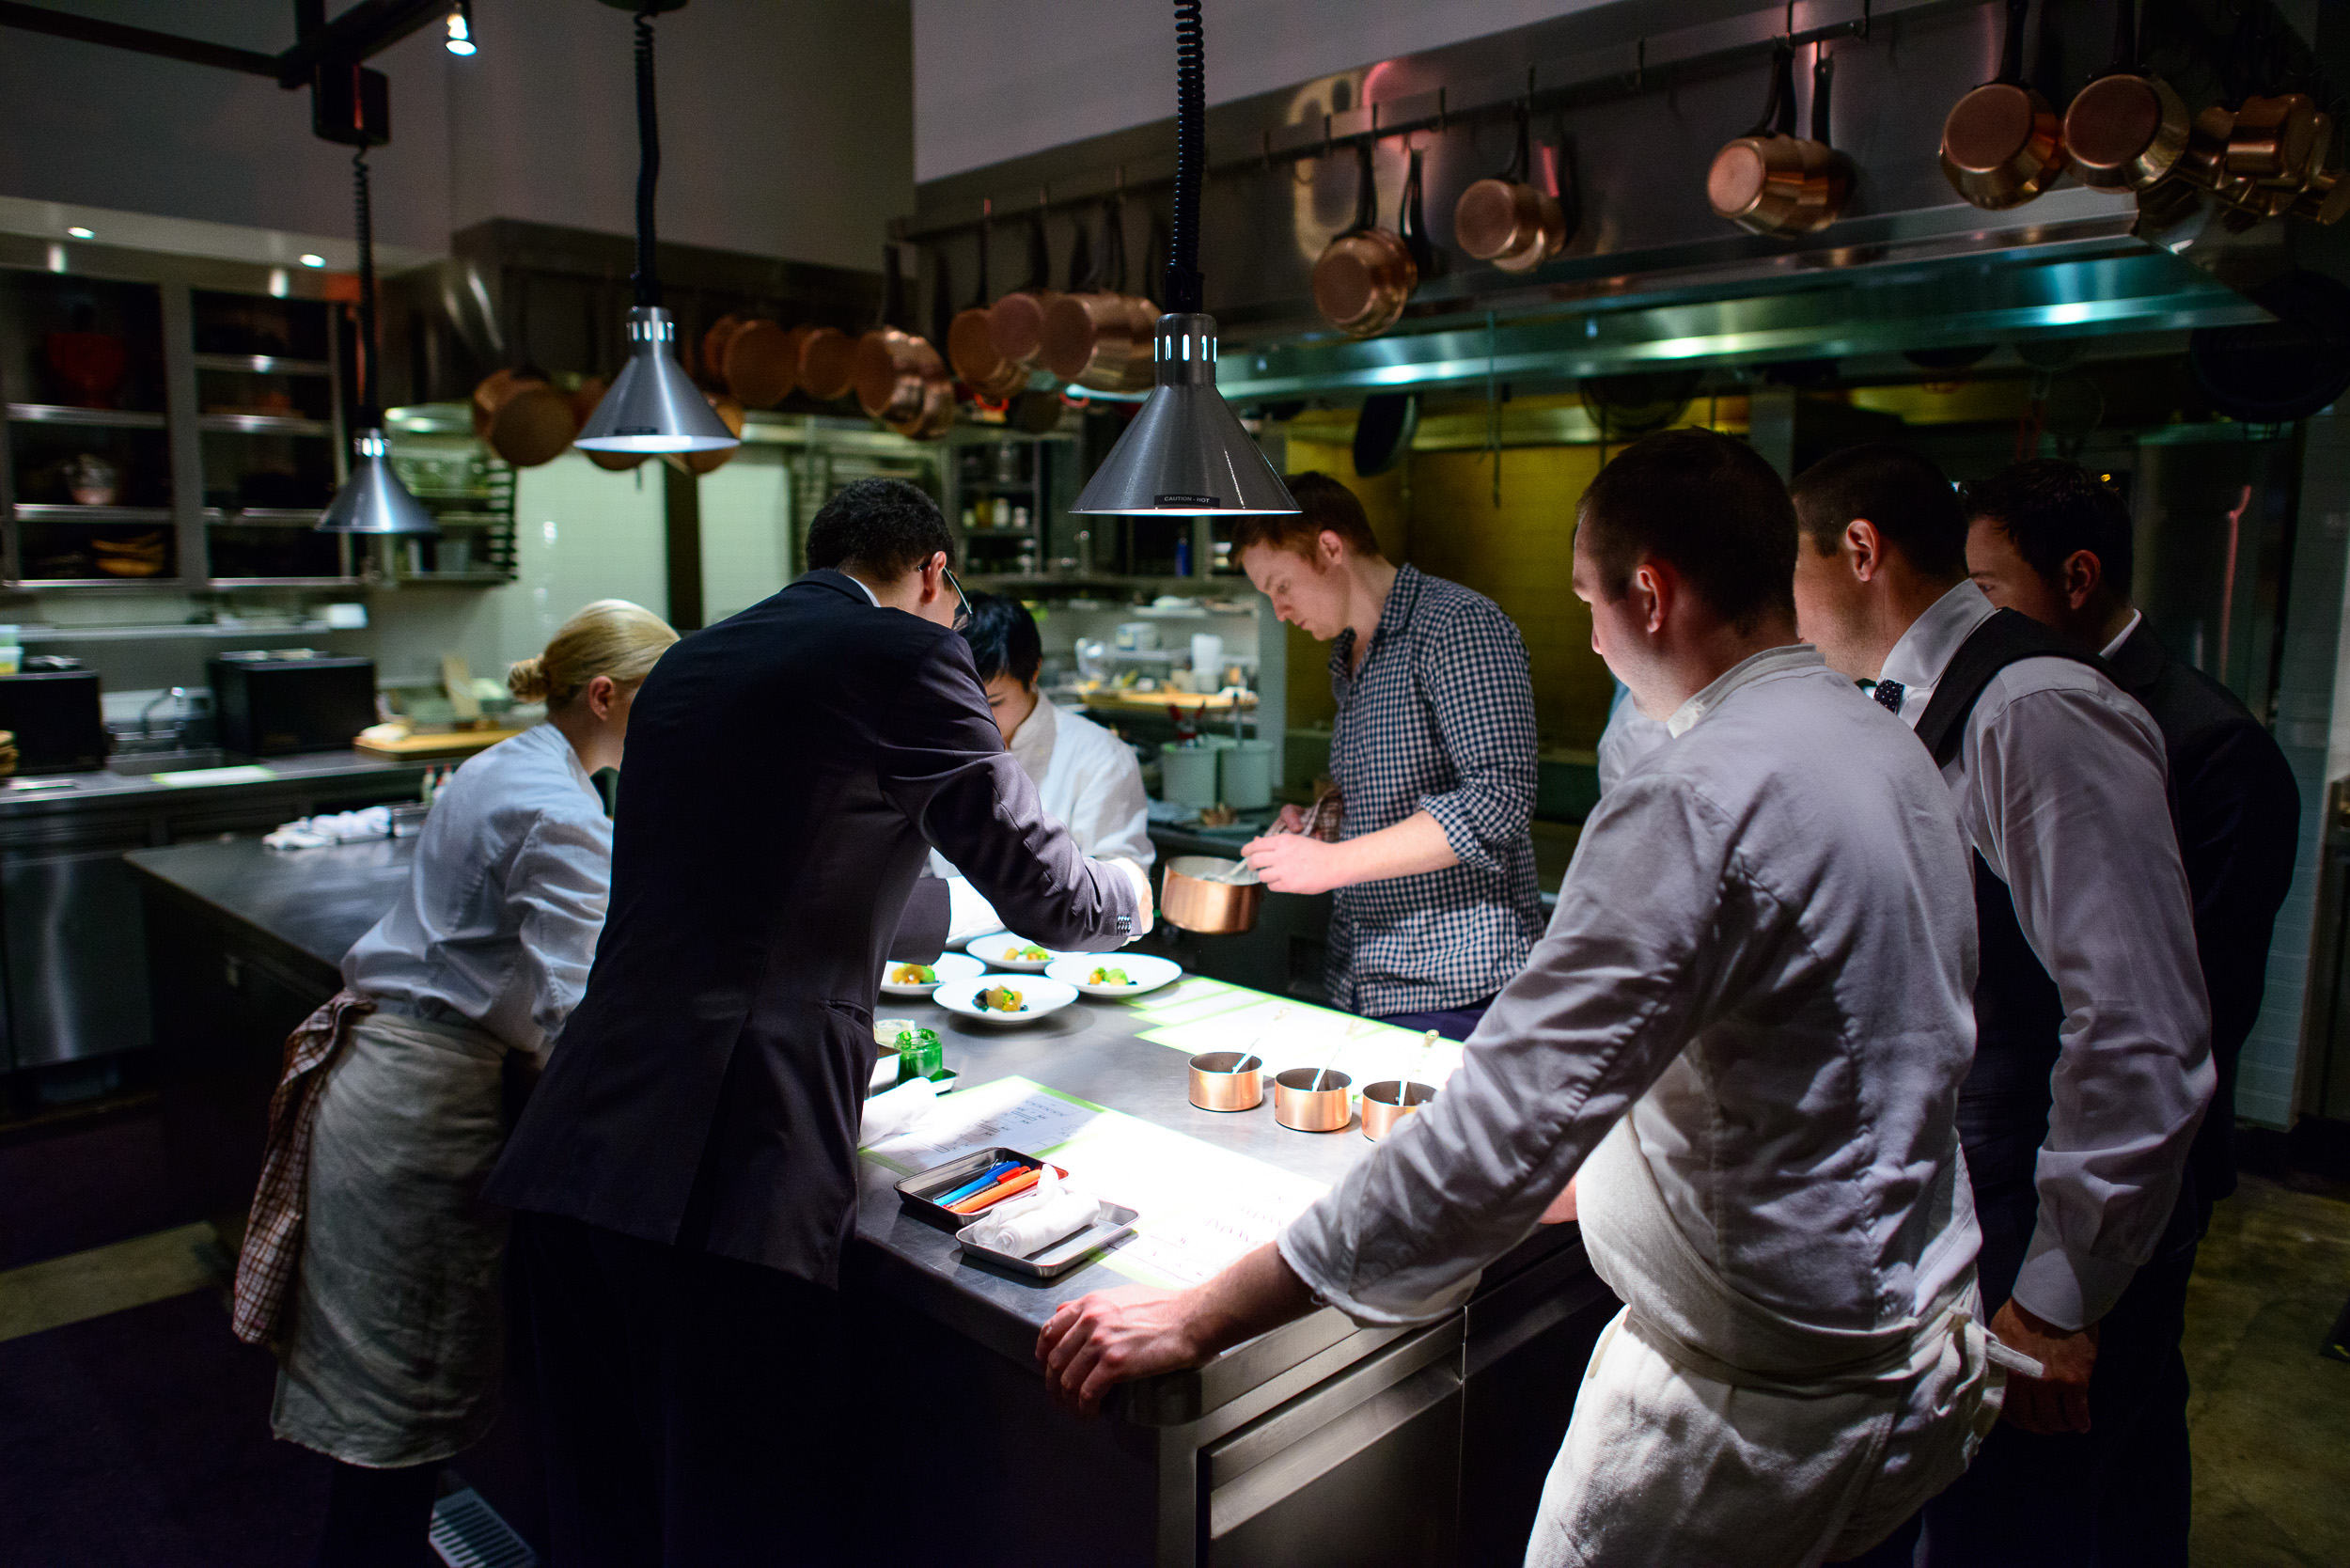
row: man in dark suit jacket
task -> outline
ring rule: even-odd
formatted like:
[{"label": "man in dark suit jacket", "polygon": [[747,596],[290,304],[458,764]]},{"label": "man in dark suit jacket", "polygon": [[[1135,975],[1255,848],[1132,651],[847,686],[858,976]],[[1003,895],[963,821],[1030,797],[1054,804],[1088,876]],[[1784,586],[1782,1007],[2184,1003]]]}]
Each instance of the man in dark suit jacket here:
[{"label": "man in dark suit jacket", "polygon": [[[836,1288],[853,1220],[862,1104],[876,1057],[872,1012],[881,968],[931,846],[945,852],[1013,928],[1057,948],[1104,951],[1148,927],[1149,883],[1130,862],[1090,862],[1040,806],[1034,786],[1004,747],[957,625],[963,597],[948,568],[952,539],[930,497],[900,480],[850,484],[814,518],[806,551],[812,572],[777,594],[670,649],[636,694],[616,823],[611,906],[590,978],[489,1186],[491,1200],[512,1208],[548,1446],[555,1559],[567,1564],[838,1561],[842,1342]],[[946,928],[939,900],[925,953],[933,957]]]},{"label": "man in dark suit jacket", "polygon": [[2138,1310],[2113,1319],[2139,1325],[2149,1356],[2130,1358],[2127,1347],[2100,1344],[2097,1372],[2144,1367],[2140,1405],[2123,1444],[2107,1450],[2114,1476],[2103,1480],[2096,1564],[2185,1565],[2190,1498],[2186,1368],[2177,1347],[2186,1287],[2212,1204],[2236,1186],[2232,1109],[2238,1056],[2259,1011],[2274,921],[2292,877],[2300,813],[2297,786],[2274,738],[2229,689],[2200,670],[2172,659],[2131,602],[2133,522],[2122,497],[2073,463],[2033,459],[1967,490],[1969,572],[1995,603],[2030,616],[2104,660],[2115,682],[2148,709],[2164,737],[2174,821],[2193,902],[2198,955],[2208,993],[2218,1087],[2190,1155],[2186,1182],[2161,1251],[2136,1278],[2126,1296],[2145,1294]]}]

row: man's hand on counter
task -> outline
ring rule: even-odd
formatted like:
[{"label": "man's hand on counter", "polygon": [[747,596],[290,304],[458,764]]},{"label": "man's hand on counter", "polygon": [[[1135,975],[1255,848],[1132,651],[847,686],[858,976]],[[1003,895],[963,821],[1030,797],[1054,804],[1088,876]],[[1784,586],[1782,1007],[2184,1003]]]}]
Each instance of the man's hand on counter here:
[{"label": "man's hand on counter", "polygon": [[1223,1349],[1305,1314],[1314,1306],[1311,1293],[1271,1243],[1253,1251],[1212,1279],[1183,1293],[1127,1286],[1062,1304],[1041,1331],[1036,1351],[1055,1400],[1082,1416],[1092,1417],[1115,1385],[1198,1366]]}]

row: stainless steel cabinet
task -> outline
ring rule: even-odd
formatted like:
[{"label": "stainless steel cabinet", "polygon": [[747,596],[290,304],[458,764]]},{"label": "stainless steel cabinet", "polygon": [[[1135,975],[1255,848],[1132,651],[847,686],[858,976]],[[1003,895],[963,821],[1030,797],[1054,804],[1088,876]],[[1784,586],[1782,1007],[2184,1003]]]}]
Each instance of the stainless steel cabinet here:
[{"label": "stainless steel cabinet", "polygon": [[0,857],[0,933],[4,933],[10,1066],[21,1069],[133,1049],[151,1043],[143,921],[139,896],[121,854],[146,845],[145,834],[115,840],[86,841],[67,850],[12,851]]}]

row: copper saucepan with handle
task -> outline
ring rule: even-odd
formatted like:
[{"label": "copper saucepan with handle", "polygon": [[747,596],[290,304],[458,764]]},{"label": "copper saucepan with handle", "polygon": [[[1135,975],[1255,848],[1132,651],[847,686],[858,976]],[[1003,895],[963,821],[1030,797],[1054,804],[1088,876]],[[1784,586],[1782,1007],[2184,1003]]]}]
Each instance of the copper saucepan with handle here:
[{"label": "copper saucepan with handle", "polygon": [[1499,175],[1471,182],[1456,202],[1453,217],[1454,241],[1465,253],[1511,272],[1527,271],[1562,251],[1570,230],[1560,203],[1533,183],[1528,105],[1518,105],[1513,160]]},{"label": "copper saucepan with handle", "polygon": [[1006,399],[1025,386],[1028,372],[1006,357],[996,347],[990,327],[989,252],[992,241],[992,207],[984,202],[978,240],[977,289],[972,305],[952,316],[943,339],[948,361],[955,373],[979,397],[996,401]]},{"label": "copper saucepan with handle", "polygon": [[1941,167],[1953,189],[1970,204],[1992,212],[2016,207],[2036,197],[2064,172],[2067,163],[2061,120],[2044,96],[2024,82],[2022,68],[2024,27],[2030,0],[2008,0],[1998,77],[1965,95],[1947,116],[1940,149]]},{"label": "copper saucepan with handle", "polygon": [[1794,47],[1783,40],[1774,50],[1771,88],[1761,121],[1746,134],[1725,145],[1710,165],[1707,178],[1708,200],[1716,215],[1759,234],[1789,234],[1817,231],[1840,217],[1851,196],[1851,163],[1833,149],[1830,137],[1833,59],[1823,47],[1814,67],[1810,138],[1794,137]]},{"label": "copper saucepan with handle", "polygon": [[1317,310],[1331,326],[1358,339],[1374,336],[1395,322],[1418,282],[1419,270],[1411,249],[1401,233],[1378,227],[1372,140],[1366,138],[1358,144],[1357,204],[1355,224],[1332,239],[1313,269],[1311,284]]},{"label": "copper saucepan with handle", "polygon": [[1147,363],[1151,353],[1151,330],[1156,320],[1147,302],[1126,294],[1123,196],[1114,195],[1104,204],[1102,244],[1090,286],[1064,294],[1051,304],[1044,315],[1041,358],[1045,367],[1061,379],[1104,390],[1123,390],[1137,359]]},{"label": "copper saucepan with handle", "polygon": [[2076,94],[2064,114],[2061,133],[2074,176],[2086,185],[2107,190],[2148,190],[2170,174],[2186,149],[2193,119],[2183,100],[2167,82],[2144,71],[2138,62],[2134,23],[2136,0],[2116,0],[2113,59],[2106,73],[2092,81]]},{"label": "copper saucepan with handle", "polygon": [[1237,934],[1253,929],[1266,889],[1247,863],[1210,856],[1177,856],[1167,862],[1158,912],[1170,925],[1203,934]]},{"label": "copper saucepan with handle", "polygon": [[773,408],[796,389],[801,351],[808,327],[785,328],[770,319],[749,320],[732,334],[724,349],[724,378],[730,392],[748,408]]},{"label": "copper saucepan with handle", "polygon": [[[1024,375],[1041,367],[1045,314],[1058,295],[1050,283],[1050,252],[1044,219],[1045,196],[1040,192],[1039,204],[1031,217],[1027,242],[1028,281],[988,306],[988,333],[995,353],[1008,367],[1016,367]],[[1073,274],[1081,270],[1073,255]],[[1079,226],[1080,244],[1084,229]]]},{"label": "copper saucepan with handle", "polygon": [[[869,416],[904,434],[930,428],[943,408],[951,416],[951,382],[943,360],[929,340],[894,323],[902,318],[902,281],[898,245],[885,246],[884,321],[858,341],[854,380],[859,404]],[[943,392],[943,398],[932,396],[935,387]]]}]

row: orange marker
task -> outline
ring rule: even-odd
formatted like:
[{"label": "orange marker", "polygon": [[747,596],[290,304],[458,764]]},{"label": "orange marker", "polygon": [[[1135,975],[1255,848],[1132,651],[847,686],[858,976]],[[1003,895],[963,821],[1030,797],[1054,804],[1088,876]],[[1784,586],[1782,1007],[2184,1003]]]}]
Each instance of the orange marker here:
[{"label": "orange marker", "polygon": [[1031,1168],[1008,1178],[995,1185],[948,1206],[949,1212],[964,1215],[973,1214],[1035,1185],[1041,1178],[1041,1169]]}]

